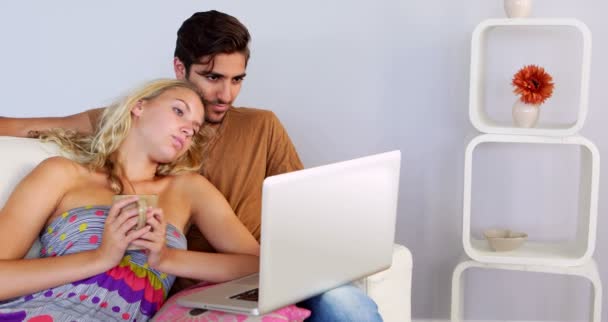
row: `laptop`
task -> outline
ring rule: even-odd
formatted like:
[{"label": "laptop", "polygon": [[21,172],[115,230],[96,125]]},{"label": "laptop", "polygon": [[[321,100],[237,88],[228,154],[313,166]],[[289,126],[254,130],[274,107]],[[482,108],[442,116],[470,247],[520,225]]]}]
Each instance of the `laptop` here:
[{"label": "laptop", "polygon": [[180,298],[177,302],[182,306],[256,315],[260,315],[314,296],[355,280],[386,269],[391,266],[395,230],[400,170],[400,150],[388,152],[269,177],[264,180],[262,193],[260,273],[213,286]]}]

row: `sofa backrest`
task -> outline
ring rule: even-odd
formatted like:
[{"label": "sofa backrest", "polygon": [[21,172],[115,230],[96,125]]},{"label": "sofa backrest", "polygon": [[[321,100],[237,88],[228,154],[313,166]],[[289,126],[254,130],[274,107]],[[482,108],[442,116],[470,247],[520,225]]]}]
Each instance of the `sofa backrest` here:
[{"label": "sofa backrest", "polygon": [[[0,137],[0,208],[3,206],[17,184],[37,165],[45,159],[52,156],[59,155],[59,149],[54,143],[43,143],[36,139],[5,137]],[[40,246],[37,241],[26,257],[37,257]]]}]

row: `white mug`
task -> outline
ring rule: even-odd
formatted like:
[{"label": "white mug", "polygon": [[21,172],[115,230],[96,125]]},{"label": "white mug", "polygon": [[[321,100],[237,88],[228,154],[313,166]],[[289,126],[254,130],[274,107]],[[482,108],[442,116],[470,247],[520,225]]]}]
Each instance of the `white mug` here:
[{"label": "white mug", "polygon": [[[147,215],[146,215],[148,207],[157,207],[158,201],[158,195],[137,195],[138,199],[122,208],[123,212],[134,208],[138,208],[138,220],[137,224],[134,228],[134,230],[138,230],[146,226],[147,219]],[[120,200],[132,197],[136,195],[113,195],[113,204]],[[141,248],[135,246],[129,245],[127,249],[130,250],[136,250]]]}]

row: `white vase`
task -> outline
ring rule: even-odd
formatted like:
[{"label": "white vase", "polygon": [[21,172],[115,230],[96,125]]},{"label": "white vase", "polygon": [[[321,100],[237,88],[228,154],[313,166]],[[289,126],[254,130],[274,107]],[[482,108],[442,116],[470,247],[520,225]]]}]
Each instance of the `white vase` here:
[{"label": "white vase", "polygon": [[532,0],[504,0],[504,8],[506,13],[509,18],[524,18],[529,16],[531,12]]},{"label": "white vase", "polygon": [[530,128],[535,127],[538,120],[539,114],[539,104],[530,104],[522,102],[519,98],[513,105],[512,112],[513,121],[516,126],[524,128]]}]

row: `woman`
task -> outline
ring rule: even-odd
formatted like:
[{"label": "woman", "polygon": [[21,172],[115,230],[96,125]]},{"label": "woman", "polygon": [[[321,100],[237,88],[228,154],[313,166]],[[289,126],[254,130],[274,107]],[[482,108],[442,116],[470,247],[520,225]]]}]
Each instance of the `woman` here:
[{"label": "woman", "polygon": [[[200,97],[191,85],[178,80],[159,80],[147,84],[104,112],[97,131],[91,137],[57,131],[46,133],[46,139],[58,143],[71,157],[52,157],[42,162],[19,183],[0,212],[0,244],[14,246],[0,248],[0,320],[65,321],[117,320],[144,321],[152,317],[164,301],[176,275],[213,282],[220,282],[251,274],[258,270],[259,245],[235,216],[222,195],[207,181],[195,172],[201,165],[201,138],[199,130],[204,119],[204,111]],[[114,194],[158,194],[158,208],[148,208],[145,228],[133,230],[137,222],[138,210],[120,211],[137,198],[128,198],[111,205]],[[191,224],[196,224],[219,253],[187,252],[183,233]],[[42,242],[41,258],[24,260],[24,256],[38,236]],[[142,250],[126,250],[130,244]]]}]

